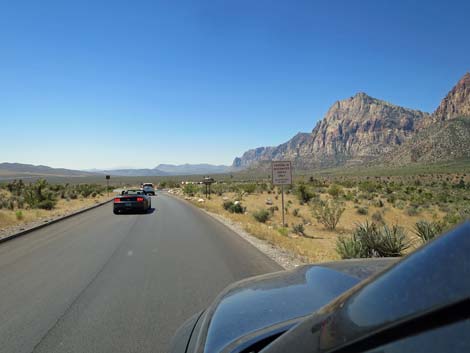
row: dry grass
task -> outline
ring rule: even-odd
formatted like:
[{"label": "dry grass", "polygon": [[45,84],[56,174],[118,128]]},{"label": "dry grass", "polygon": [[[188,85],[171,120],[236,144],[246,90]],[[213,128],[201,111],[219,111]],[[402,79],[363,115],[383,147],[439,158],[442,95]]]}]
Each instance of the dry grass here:
[{"label": "dry grass", "polygon": [[[203,203],[198,203],[193,200],[196,205],[209,211],[223,216],[240,224],[249,233],[272,244],[279,246],[296,254],[311,262],[322,262],[340,259],[335,250],[336,241],[339,235],[351,233],[356,224],[370,220],[373,213],[380,212],[386,224],[398,224],[406,229],[413,241],[414,236],[412,230],[416,222],[420,220],[433,220],[442,218],[444,214],[435,208],[431,208],[423,211],[417,216],[408,216],[405,210],[400,210],[389,205],[384,201],[384,207],[377,207],[371,202],[363,199],[358,206],[351,201],[344,202],[345,210],[335,231],[326,230],[323,225],[319,224],[313,216],[310,205],[301,205],[295,195],[285,195],[285,204],[288,208],[286,219],[289,230],[288,236],[282,235],[278,230],[282,226],[281,203],[281,196],[276,200],[275,195],[266,193],[260,194],[245,195],[241,201],[246,210],[245,214],[234,214],[222,209],[223,197],[233,200],[237,199],[235,193],[226,193],[222,196],[213,195],[211,200],[207,200]],[[257,221],[252,216],[253,212],[262,209],[267,209],[272,206],[266,204],[267,199],[271,200],[274,206],[278,206],[279,211],[275,211],[273,217],[264,224]],[[292,226],[303,222],[305,229],[305,237],[294,235],[292,231]],[[368,207],[368,215],[358,214],[356,206]],[[321,194],[322,199],[327,199],[329,195]],[[293,215],[294,209],[298,209],[298,216]]]}]

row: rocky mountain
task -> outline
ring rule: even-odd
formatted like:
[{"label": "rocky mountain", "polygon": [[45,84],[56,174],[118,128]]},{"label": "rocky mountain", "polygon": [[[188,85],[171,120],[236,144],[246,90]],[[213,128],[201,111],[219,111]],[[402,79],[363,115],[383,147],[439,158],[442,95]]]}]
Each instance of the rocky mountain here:
[{"label": "rocky mountain", "polygon": [[299,169],[306,169],[314,167],[329,167],[347,164],[366,162],[392,150],[396,146],[402,144],[413,136],[417,127],[421,121],[429,118],[429,114],[420,111],[404,108],[369,96],[361,92],[352,97],[333,104],[323,119],[319,121],[311,133],[299,133],[287,142],[276,147],[262,147],[245,152],[242,156],[234,160],[233,167],[238,168],[244,168],[254,166],[261,161],[286,159],[294,161],[294,165]]},{"label": "rocky mountain", "polygon": [[441,103],[432,116],[437,120],[447,120],[463,116],[470,117],[470,73],[466,73],[459,81],[442,101]]},{"label": "rocky mountain", "polygon": [[377,160],[389,165],[404,165],[412,163],[432,163],[453,160],[470,160],[470,72],[463,76],[442,101],[430,118],[423,121],[416,134],[409,141]]}]

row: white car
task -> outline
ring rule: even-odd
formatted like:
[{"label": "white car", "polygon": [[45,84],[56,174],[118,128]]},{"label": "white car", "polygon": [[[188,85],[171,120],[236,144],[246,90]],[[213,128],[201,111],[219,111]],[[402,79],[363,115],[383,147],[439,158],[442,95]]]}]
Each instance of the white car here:
[{"label": "white car", "polygon": [[152,183],[144,183],[142,186],[142,188],[143,192],[147,195],[151,195],[155,196],[155,191],[154,187]]}]

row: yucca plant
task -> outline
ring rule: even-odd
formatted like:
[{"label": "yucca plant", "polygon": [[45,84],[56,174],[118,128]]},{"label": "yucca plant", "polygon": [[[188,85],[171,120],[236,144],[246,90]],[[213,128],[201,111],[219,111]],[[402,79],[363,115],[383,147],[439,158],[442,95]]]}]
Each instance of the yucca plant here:
[{"label": "yucca plant", "polygon": [[423,220],[422,221],[418,221],[415,225],[414,229],[414,233],[419,237],[423,244],[433,239],[440,234],[443,230],[443,228],[441,224],[437,222],[430,222]]},{"label": "yucca plant", "polygon": [[367,257],[365,253],[363,245],[361,241],[354,235],[349,237],[340,236],[336,242],[336,250],[342,259],[347,259],[360,258]]}]

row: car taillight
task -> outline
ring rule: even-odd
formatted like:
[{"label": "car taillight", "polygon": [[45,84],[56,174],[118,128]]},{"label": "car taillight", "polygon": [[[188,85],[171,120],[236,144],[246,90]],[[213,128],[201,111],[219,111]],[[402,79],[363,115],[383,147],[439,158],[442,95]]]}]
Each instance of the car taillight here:
[{"label": "car taillight", "polygon": [[122,200],[120,198],[116,198],[115,197],[114,202],[119,202]]},{"label": "car taillight", "polygon": [[144,198],[140,197],[138,197],[137,200],[137,202],[143,202],[144,200]]}]

